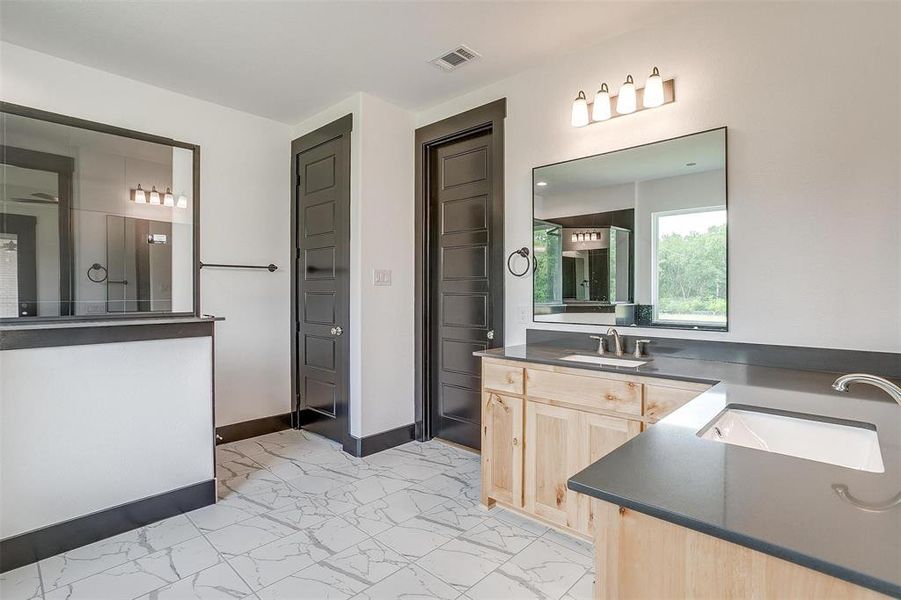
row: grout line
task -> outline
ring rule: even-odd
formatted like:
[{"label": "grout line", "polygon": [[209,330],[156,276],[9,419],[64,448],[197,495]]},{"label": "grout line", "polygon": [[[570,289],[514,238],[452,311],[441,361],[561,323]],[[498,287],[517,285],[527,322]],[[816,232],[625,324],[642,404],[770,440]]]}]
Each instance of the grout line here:
[{"label": "grout line", "polygon": [[40,560],[35,563],[38,572],[39,580],[40,596],[42,600],[45,598],[45,592],[42,572],[40,562]]}]

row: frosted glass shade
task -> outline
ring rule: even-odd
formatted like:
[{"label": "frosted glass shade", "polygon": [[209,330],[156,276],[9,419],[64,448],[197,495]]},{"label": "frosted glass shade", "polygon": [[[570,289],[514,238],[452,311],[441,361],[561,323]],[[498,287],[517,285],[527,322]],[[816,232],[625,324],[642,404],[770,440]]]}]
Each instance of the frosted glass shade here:
[{"label": "frosted glass shade", "polygon": [[134,197],[134,202],[137,204],[146,204],[147,202],[145,191],[142,189],[140,183],[137,188],[133,193]]},{"label": "frosted glass shade", "polygon": [[587,100],[583,91],[580,91],[577,97],[573,102],[572,109],[571,123],[573,127],[581,127],[587,125],[589,122],[589,114]]},{"label": "frosted glass shade", "polygon": [[661,106],[664,102],[664,94],[663,81],[656,66],[653,70],[646,83],[643,96],[643,107],[650,108]]},{"label": "frosted glass shade", "polygon": [[175,205],[174,198],[169,187],[163,197],[163,205],[167,207],[174,207]]},{"label": "frosted glass shade", "polygon": [[150,194],[150,205],[161,205],[160,193],[156,190],[154,185]]},{"label": "frosted glass shade", "polygon": [[617,99],[616,109],[619,114],[627,114],[635,112],[636,108],[636,92],[633,79],[631,75],[628,75],[626,81],[622,86],[619,91]]},{"label": "frosted glass shade", "polygon": [[181,209],[187,208],[188,202],[187,197],[183,194],[178,196],[177,203],[177,208],[183,208]]},{"label": "frosted glass shade", "polygon": [[592,117],[593,121],[603,121],[611,118],[611,105],[609,91],[606,83],[603,83],[601,87],[596,94],[592,108]]}]

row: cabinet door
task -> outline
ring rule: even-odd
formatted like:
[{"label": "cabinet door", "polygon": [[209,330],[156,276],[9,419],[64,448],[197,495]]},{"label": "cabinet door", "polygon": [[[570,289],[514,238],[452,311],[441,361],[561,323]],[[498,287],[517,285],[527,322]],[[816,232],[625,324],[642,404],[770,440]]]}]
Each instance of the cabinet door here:
[{"label": "cabinet door", "polygon": [[578,494],[567,489],[567,479],[579,470],[580,440],[580,412],[572,409],[559,407],[536,402],[527,402],[526,413],[526,449],[524,490],[526,511],[565,527],[574,527],[578,518]]},{"label": "cabinet door", "polygon": [[[603,416],[589,413],[581,413],[581,436],[581,453],[578,471],[590,465],[639,434],[641,430],[641,422],[637,421]],[[579,495],[579,515],[577,529],[582,533],[593,535],[595,518],[593,506],[588,495]]]},{"label": "cabinet door", "polygon": [[523,439],[523,399],[482,391],[482,484],[481,501],[488,507],[493,499],[518,507],[522,507]]}]

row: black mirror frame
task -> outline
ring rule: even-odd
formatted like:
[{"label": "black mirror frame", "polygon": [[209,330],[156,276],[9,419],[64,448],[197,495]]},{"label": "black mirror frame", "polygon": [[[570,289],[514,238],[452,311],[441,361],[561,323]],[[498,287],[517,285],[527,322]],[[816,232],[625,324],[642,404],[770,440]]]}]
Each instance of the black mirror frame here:
[{"label": "black mirror frame", "polygon": [[[80,315],[68,314],[50,317],[46,316],[3,318],[0,323],[4,325],[44,322],[89,321],[106,321],[200,317],[200,145],[119,127],[6,102],[0,101],[0,113],[20,116],[142,141],[190,150],[193,154],[192,175],[193,196],[192,217],[193,254],[192,259],[193,299],[193,310],[180,312],[151,312],[93,315]],[[61,299],[61,304],[66,303],[66,312],[73,313],[71,299],[67,302]],[[74,266],[70,262],[67,276],[71,282]],[[71,237],[71,230],[64,233]],[[71,227],[71,219],[66,219]]]}]

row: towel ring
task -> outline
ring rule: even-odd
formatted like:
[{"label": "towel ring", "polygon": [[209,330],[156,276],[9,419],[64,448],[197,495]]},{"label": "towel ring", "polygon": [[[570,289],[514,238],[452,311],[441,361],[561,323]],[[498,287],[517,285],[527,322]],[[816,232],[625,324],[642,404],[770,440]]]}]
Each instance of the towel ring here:
[{"label": "towel ring", "polygon": [[511,262],[514,256],[520,256],[528,260],[530,255],[530,251],[527,247],[523,247],[510,253],[507,259],[507,268],[510,273],[517,277],[523,277],[528,273],[530,264],[527,264],[525,269],[521,272],[514,271]]},{"label": "towel ring", "polygon": [[[101,283],[106,280],[108,276],[108,272],[106,268],[99,263],[94,263],[87,271],[87,276],[89,280],[95,283]],[[94,279],[92,276],[92,272],[96,270],[102,270],[102,277],[99,279]]]}]

